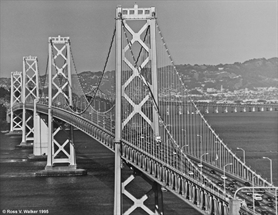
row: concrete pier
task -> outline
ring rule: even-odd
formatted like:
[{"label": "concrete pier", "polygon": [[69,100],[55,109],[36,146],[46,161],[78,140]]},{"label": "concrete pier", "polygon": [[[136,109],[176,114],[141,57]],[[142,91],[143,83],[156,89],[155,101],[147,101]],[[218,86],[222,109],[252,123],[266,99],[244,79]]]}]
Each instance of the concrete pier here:
[{"label": "concrete pier", "polygon": [[40,171],[35,173],[35,176],[40,177],[55,177],[72,176],[83,176],[87,175],[87,171],[84,169],[77,169],[76,166],[72,166],[68,165],[70,166],[62,166],[46,167],[45,170]]}]

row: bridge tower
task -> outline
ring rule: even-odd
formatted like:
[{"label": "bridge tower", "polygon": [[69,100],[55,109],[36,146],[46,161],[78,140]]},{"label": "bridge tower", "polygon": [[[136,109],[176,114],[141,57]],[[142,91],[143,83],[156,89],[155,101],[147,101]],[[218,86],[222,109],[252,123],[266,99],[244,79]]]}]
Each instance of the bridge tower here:
[{"label": "bridge tower", "polygon": [[31,56],[27,56],[29,57],[23,57],[23,71],[22,75],[23,79],[22,84],[22,102],[23,106],[22,119],[22,141],[20,145],[18,146],[24,147],[31,146],[30,141],[34,141],[34,131],[33,114],[28,113],[26,110],[26,103],[32,103],[33,105],[34,100],[38,98],[39,94],[38,77],[38,62],[37,57]]},{"label": "bridge tower", "polygon": [[[143,127],[139,122],[144,121],[152,131],[154,137],[159,139],[159,124],[157,112],[153,103],[157,103],[158,98],[157,91],[157,73],[156,50],[155,32],[156,26],[155,8],[139,8],[135,3],[134,8],[123,8],[118,6],[116,10],[116,92],[115,137],[115,170],[114,205],[114,215],[125,214],[131,214],[136,208],[140,208],[150,214],[163,214],[163,207],[161,186],[154,181],[150,182],[153,188],[145,195],[139,199],[133,196],[127,189],[127,185],[134,179],[136,175],[140,175],[140,171],[131,166],[134,171],[123,183],[121,176],[122,161],[121,154],[121,146],[122,134],[125,128],[131,125],[133,120],[138,122],[139,127]],[[132,47],[136,43],[141,45],[147,54],[143,62],[136,62]],[[123,194],[134,203],[126,212],[122,212],[123,205]],[[152,210],[143,203],[150,197],[150,193],[154,193],[155,199],[155,204]],[[139,21],[144,22],[143,26],[136,32],[133,28],[132,24]],[[143,32],[149,31],[149,40],[150,44],[146,44],[142,38]],[[142,75],[142,71],[147,64],[151,66],[148,75]],[[146,115],[143,110],[144,104],[152,112],[151,117]],[[133,83],[140,83],[139,87],[143,85],[148,87],[150,92],[146,93],[143,88],[141,89],[135,88],[139,86]],[[124,64],[130,71],[128,75],[123,66]],[[131,88],[137,90],[135,94],[131,92]],[[126,37],[128,32],[131,37]],[[140,52],[137,57],[139,58]]]},{"label": "bridge tower", "polygon": [[22,112],[14,112],[12,107],[17,103],[21,103],[22,102],[21,98],[22,94],[22,72],[21,72],[15,71],[17,72],[11,72],[11,96],[10,100],[11,112],[10,119],[11,117],[10,124],[10,134],[11,134],[16,131],[22,131]]},{"label": "bridge tower", "polygon": [[76,162],[75,151],[73,143],[73,130],[71,126],[69,134],[69,138],[58,138],[58,133],[64,129],[61,122],[54,124],[58,121],[53,116],[53,109],[56,107],[72,106],[72,87],[70,60],[70,37],[49,37],[48,78],[48,141],[47,160],[47,164],[44,171],[36,174],[39,176],[58,175],[83,175],[85,171],[76,169]]}]

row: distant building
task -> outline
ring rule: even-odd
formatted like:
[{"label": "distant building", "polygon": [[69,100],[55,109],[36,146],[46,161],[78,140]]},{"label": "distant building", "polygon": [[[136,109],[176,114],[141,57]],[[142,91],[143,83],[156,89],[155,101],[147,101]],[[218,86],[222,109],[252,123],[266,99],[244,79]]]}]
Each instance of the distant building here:
[{"label": "distant building", "polygon": [[207,88],[207,91],[208,93],[217,92],[217,90],[213,88]]}]

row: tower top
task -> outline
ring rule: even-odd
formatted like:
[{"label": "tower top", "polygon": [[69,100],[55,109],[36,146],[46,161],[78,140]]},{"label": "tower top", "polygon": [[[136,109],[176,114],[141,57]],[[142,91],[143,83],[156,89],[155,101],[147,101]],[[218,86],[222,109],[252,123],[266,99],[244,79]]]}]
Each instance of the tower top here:
[{"label": "tower top", "polygon": [[21,75],[22,73],[22,71],[15,71],[10,73],[12,73],[12,75]]},{"label": "tower top", "polygon": [[135,3],[133,8],[123,8],[120,6],[117,7],[116,12],[116,16],[117,18],[121,17],[123,19],[151,19],[155,18],[155,7],[145,8],[140,8],[139,9],[138,4]]},{"label": "tower top", "polygon": [[37,60],[37,57],[35,56],[24,56],[23,59],[28,60]]},{"label": "tower top", "polygon": [[49,43],[51,41],[57,43],[64,43],[69,41],[70,39],[70,37],[61,37],[59,34],[58,37],[49,37]]}]

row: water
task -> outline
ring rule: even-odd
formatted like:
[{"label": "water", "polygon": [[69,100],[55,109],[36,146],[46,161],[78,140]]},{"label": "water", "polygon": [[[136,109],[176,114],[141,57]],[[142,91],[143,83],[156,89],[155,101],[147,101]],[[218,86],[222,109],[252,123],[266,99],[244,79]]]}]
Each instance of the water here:
[{"label": "water", "polygon": [[278,186],[278,112],[263,112],[259,113],[251,113],[225,114],[212,114],[205,116],[211,125],[229,147],[242,159],[242,151],[235,150],[238,147],[245,149],[246,153],[246,164],[270,181],[270,165],[269,160],[263,159],[262,156],[269,157],[273,162],[273,181],[276,186]]},{"label": "water", "polygon": [[[26,158],[31,152],[31,150],[16,149],[14,146],[20,143],[21,139],[13,138],[0,134],[0,203],[0,210],[4,215],[3,210],[13,210],[20,212],[19,210],[35,210],[33,214],[74,215],[82,215],[93,214],[100,215],[113,214],[114,164],[114,154],[84,134],[77,131],[75,134],[75,143],[78,167],[87,169],[89,175],[78,177],[34,177],[35,172],[43,169],[46,163],[42,161],[30,162]],[[269,178],[269,161],[260,158],[263,156],[267,156],[273,159],[273,172],[274,184],[278,184],[277,178],[278,148],[278,120],[277,112],[262,113],[245,113],[218,115],[217,114],[205,115],[209,122],[216,131],[232,149],[239,147],[246,149],[246,163],[250,165],[264,176]],[[163,193],[165,215],[166,214],[176,215],[181,214],[187,214],[198,215],[200,214],[179,199],[168,192]],[[142,195],[151,188],[149,185],[138,176],[129,188],[138,197]],[[122,177],[126,177],[128,171],[126,167]],[[131,202],[124,198],[125,203],[124,208]],[[148,205],[153,202],[153,197],[145,203]],[[146,214],[138,209],[135,214]],[[241,151],[236,153],[241,156]]]},{"label": "water", "polygon": [[[104,215],[113,214],[114,173],[114,154],[107,149],[94,141],[86,135],[77,131],[75,134],[75,145],[77,153],[77,162],[79,168],[85,168],[88,172],[88,176],[72,177],[41,177],[43,178],[34,177],[35,172],[41,170],[45,167],[46,162],[30,162],[25,158],[33,151],[29,150],[15,149],[15,145],[19,144],[21,139],[10,138],[1,134],[0,175],[0,190],[1,194],[0,203],[0,211],[6,210],[33,210],[39,212],[34,214],[41,214],[38,210],[48,211],[48,214],[59,215],[85,215],[89,214]],[[164,195],[164,209],[166,214],[170,214],[177,215],[187,211],[194,215],[200,214],[167,191]],[[139,177],[137,177],[135,182],[132,182],[131,192],[135,192],[136,198],[144,195],[151,187]],[[152,204],[153,198],[147,201],[147,205]],[[136,214],[146,214],[139,209]],[[123,176],[125,177],[128,171],[126,167]],[[128,199],[124,198],[125,202],[129,203]],[[127,203],[123,206],[127,208]]]}]

